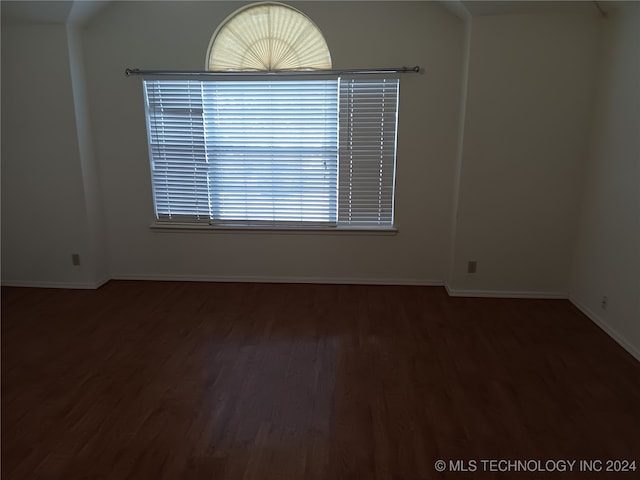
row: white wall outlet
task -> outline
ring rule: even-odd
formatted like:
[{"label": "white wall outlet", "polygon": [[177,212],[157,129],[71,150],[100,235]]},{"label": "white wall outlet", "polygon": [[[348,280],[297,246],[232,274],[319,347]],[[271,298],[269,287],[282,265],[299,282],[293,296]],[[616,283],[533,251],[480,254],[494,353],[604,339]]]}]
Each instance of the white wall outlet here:
[{"label": "white wall outlet", "polygon": [[72,259],[72,265],[75,266],[79,266],[80,264],[80,255],[76,253],[75,253],[71,255]]},{"label": "white wall outlet", "polygon": [[477,261],[469,261],[468,264],[467,269],[467,273],[473,274],[477,272]]}]

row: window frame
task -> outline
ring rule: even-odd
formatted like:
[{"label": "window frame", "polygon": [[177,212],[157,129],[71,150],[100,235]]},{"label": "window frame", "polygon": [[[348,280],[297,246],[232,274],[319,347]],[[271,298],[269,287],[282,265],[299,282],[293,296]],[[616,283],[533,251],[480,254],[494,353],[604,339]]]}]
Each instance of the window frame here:
[{"label": "window frame", "polygon": [[[160,219],[157,214],[155,187],[151,165],[153,161],[150,142],[151,131],[147,105],[145,105],[145,115],[147,126],[151,181],[153,192],[154,220],[151,224],[152,229],[158,231],[238,232],[243,231],[270,233],[309,233],[332,234],[394,234],[398,231],[395,222],[395,189],[397,170],[397,143],[398,139],[400,98],[399,91],[399,76],[386,74],[382,77],[391,79],[396,82],[395,103],[395,120],[393,144],[392,173],[386,176],[391,182],[391,222],[379,225],[353,225],[337,223],[331,224],[324,223],[318,224],[311,222],[307,223],[293,222],[289,224],[285,222],[266,222],[262,224],[254,222],[221,222],[212,218],[207,221],[194,222],[178,220]],[[219,74],[226,80],[238,80],[253,81],[269,77],[273,74],[251,74],[238,73],[234,74]],[[338,95],[337,116],[338,130],[342,129],[340,117],[340,79],[344,76],[333,73],[328,77],[338,79]],[[336,168],[336,175],[340,175],[341,168],[340,159],[340,137],[337,141],[338,156]],[[335,215],[339,216],[340,206],[340,192],[337,188],[335,202]],[[300,80],[301,75],[291,75],[277,74],[278,78],[283,80],[292,79]],[[166,76],[159,77],[145,76],[145,80],[167,80]],[[212,80],[209,75],[201,78],[189,78],[189,80]],[[312,78],[327,78],[327,75],[318,75],[316,71]],[[347,75],[349,79],[361,77],[364,75]],[[363,76],[380,78],[381,75],[367,74]],[[178,77],[174,79],[185,79]]]}]

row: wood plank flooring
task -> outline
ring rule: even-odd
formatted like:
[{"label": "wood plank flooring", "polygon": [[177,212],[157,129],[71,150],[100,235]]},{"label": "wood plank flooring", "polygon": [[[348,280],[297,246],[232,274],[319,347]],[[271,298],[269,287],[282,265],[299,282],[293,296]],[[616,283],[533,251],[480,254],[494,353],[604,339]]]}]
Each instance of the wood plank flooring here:
[{"label": "wood plank flooring", "polygon": [[[640,473],[582,473],[575,464],[573,472],[497,472],[483,467],[482,460],[634,460],[640,468],[640,364],[565,300],[451,299],[441,287],[238,284],[112,281],[97,291],[2,288],[2,479],[165,479],[322,480],[529,479],[638,479]],[[477,465],[475,472],[451,472],[451,460]],[[447,469],[439,474],[434,466],[437,459],[446,460]]]}]

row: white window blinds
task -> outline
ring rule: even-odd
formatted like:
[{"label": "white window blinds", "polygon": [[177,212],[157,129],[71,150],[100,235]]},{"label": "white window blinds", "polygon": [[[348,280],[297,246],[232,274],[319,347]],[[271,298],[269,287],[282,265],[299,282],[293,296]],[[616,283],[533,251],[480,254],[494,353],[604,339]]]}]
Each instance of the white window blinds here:
[{"label": "white window blinds", "polygon": [[301,81],[207,82],[204,86],[205,133],[210,171],[213,219],[217,221],[335,223],[337,148],[337,82],[332,80]]},{"label": "white window blinds", "polygon": [[172,80],[144,79],[149,146],[156,219],[165,222],[206,222],[219,225],[320,226],[390,228],[393,224],[393,198],[398,95],[397,79],[271,80]]},{"label": "white window blinds", "polygon": [[340,83],[340,130],[339,161],[340,169],[338,222],[343,225],[358,226],[384,226],[393,225],[393,220],[398,100],[398,80],[343,79]]},{"label": "white window blinds", "polygon": [[159,220],[180,218],[185,221],[194,221],[211,218],[210,195],[208,185],[208,172],[209,168],[204,135],[204,128],[202,86],[202,82],[166,81],[145,81],[148,134],[153,190],[156,215]]}]

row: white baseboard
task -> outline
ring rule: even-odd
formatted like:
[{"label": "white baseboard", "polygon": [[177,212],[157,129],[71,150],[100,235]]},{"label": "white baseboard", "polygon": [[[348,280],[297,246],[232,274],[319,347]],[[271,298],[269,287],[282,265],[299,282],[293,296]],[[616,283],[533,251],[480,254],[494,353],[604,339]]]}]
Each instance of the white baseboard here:
[{"label": "white baseboard", "polygon": [[579,302],[574,298],[570,297],[569,299],[571,303],[600,328],[622,347],[637,360],[640,361],[640,350],[631,344],[617,331],[606,323],[602,318],[587,307]]},{"label": "white baseboard", "polygon": [[2,281],[0,285],[8,287],[19,287],[42,288],[67,289],[97,289],[109,281],[110,277],[106,277],[96,282],[50,282],[32,281],[10,280]]},{"label": "white baseboard", "polygon": [[315,284],[342,284],[365,285],[395,285],[418,286],[443,286],[443,282],[439,280],[397,279],[373,278],[306,277],[301,277],[244,276],[178,275],[152,274],[113,274],[110,279],[117,280],[169,281],[201,282],[254,283],[292,283]]},{"label": "white baseboard", "polygon": [[449,296],[456,297],[475,297],[498,298],[518,298],[541,299],[568,299],[568,294],[564,293],[554,292],[517,291],[484,290],[469,290],[453,289],[445,282],[445,287]]},{"label": "white baseboard", "polygon": [[0,282],[2,286],[15,287],[49,288],[64,289],[97,289],[111,280],[173,281],[196,282],[273,283],[336,284],[371,285],[440,286],[444,286],[449,296],[454,297],[516,298],[547,299],[567,299],[586,316],[605,332],[636,359],[640,362],[640,351],[590,309],[565,293],[549,292],[509,291],[487,290],[467,290],[453,289],[445,282],[436,280],[365,278],[296,277],[246,276],[208,276],[149,274],[116,274],[94,282],[48,282],[9,280]]}]

